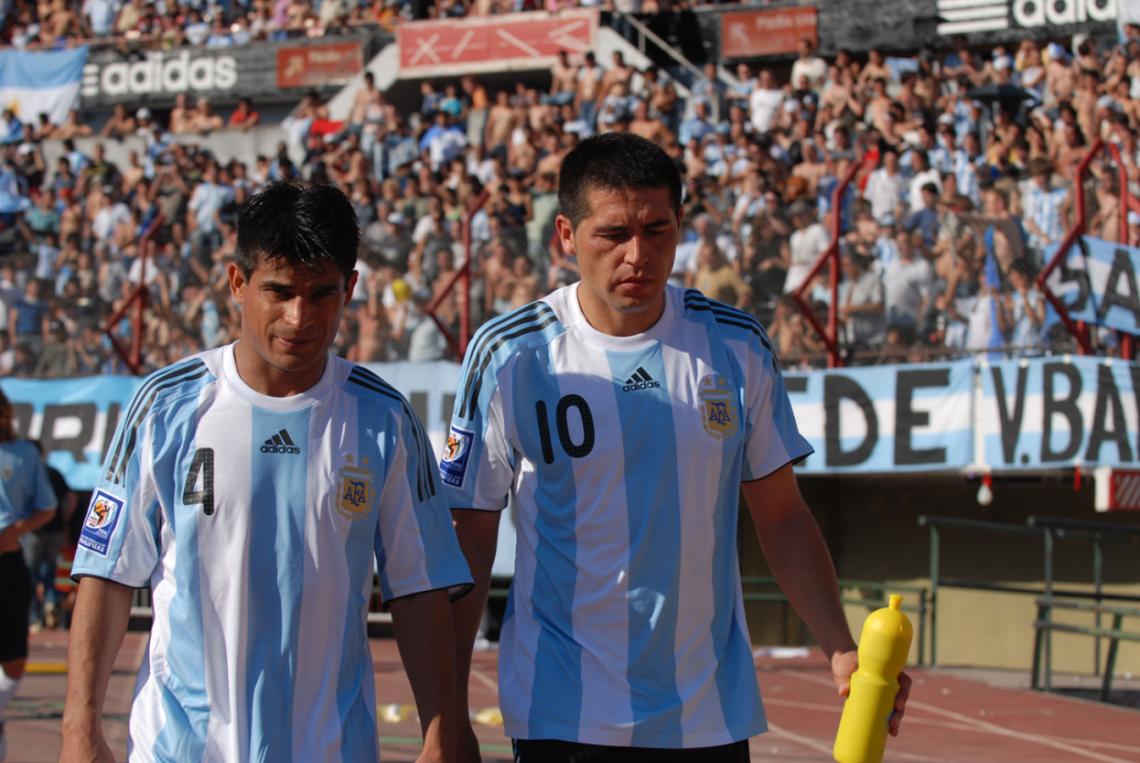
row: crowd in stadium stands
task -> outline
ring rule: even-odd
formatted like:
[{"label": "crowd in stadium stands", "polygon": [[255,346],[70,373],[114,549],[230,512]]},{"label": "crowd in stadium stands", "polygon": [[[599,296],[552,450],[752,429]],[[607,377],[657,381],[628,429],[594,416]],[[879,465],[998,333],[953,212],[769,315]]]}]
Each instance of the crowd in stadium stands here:
[{"label": "crowd in stadium stands", "polygon": [[[244,198],[267,181],[286,178],[335,181],[352,197],[363,232],[360,276],[335,349],[356,361],[433,360],[454,355],[424,307],[436,300],[440,321],[454,328],[458,321],[457,291],[444,289],[465,259],[462,220],[484,190],[490,195],[471,220],[472,327],[577,279],[576,265],[552,237],[560,159],[581,137],[598,131],[628,130],[658,142],[676,159],[686,183],[683,234],[671,280],[758,315],[788,367],[822,363],[824,346],[790,296],[832,238],[826,223],[833,189],[855,164],[859,170],[840,210],[842,237],[838,316],[847,363],[908,362],[970,352],[1029,354],[1069,349],[1071,341],[1047,310],[1034,278],[1072,220],[1075,192],[1085,193],[1092,215],[1090,234],[1116,241],[1123,213],[1131,244],[1140,240],[1140,218],[1120,208],[1115,168],[1096,160],[1084,188],[1075,188],[1075,167],[1098,136],[1119,146],[1133,192],[1140,183],[1140,40],[1100,50],[1088,39],[1072,47],[1026,41],[1015,47],[890,59],[873,50],[864,61],[843,53],[827,61],[805,40],[785,82],[768,68],[741,63],[724,79],[712,64],[687,89],[654,66],[639,71],[616,54],[608,61],[562,55],[542,90],[525,82],[496,92],[474,77],[422,86],[419,111],[397,110],[368,77],[344,122],[330,120],[326,104],[308,95],[282,124],[280,145],[252,163],[219,163],[206,151],[168,137],[257,124],[256,107],[245,101],[225,120],[206,102],[181,99],[162,125],[147,108],[118,109],[100,133],[107,139],[142,135],[147,147],[116,166],[97,143],[87,156],[73,141],[92,132],[75,113],[62,125],[22,124],[8,111],[1,118],[0,217],[9,239],[0,262],[0,374],[54,376],[123,370],[100,329],[143,275],[151,298],[144,328],[148,367],[155,367],[230,340],[237,322],[224,277],[235,247],[235,220]],[[824,270],[806,290],[821,317],[831,300]],[[256,1],[253,12],[277,18],[295,4]],[[63,156],[48,167],[42,150],[46,139],[63,139]],[[33,12],[30,3],[9,12],[20,18]],[[108,9],[101,30],[118,24]]]}]

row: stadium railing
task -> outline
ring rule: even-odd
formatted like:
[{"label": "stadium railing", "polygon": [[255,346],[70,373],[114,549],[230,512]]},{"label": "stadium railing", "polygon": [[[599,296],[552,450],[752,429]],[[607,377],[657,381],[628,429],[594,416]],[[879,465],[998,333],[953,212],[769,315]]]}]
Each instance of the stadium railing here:
[{"label": "stadium railing", "polygon": [[[1103,522],[1087,522],[1062,518],[1029,516],[1024,524],[923,515],[918,518],[918,524],[929,528],[930,585],[929,608],[929,643],[930,665],[937,666],[937,610],[940,588],[950,588],[1040,596],[1053,601],[1058,599],[1073,600],[1088,599],[1098,606],[1103,601],[1140,603],[1140,596],[1103,592],[1104,543],[1140,543],[1140,526]],[[1043,543],[1043,569],[1041,586],[1016,585],[945,576],[941,574],[942,558],[942,533],[946,530],[1038,537]],[[1092,551],[1093,591],[1070,588],[1057,588],[1054,579],[1054,556],[1056,542],[1059,538],[1090,542]],[[1051,628],[1045,628],[1042,646],[1045,661],[1052,662]],[[1100,642],[1095,643],[1094,670],[1099,672],[1100,656]],[[1095,627],[1099,628],[1101,616],[1097,614]]]},{"label": "stadium railing", "polygon": [[[901,609],[905,612],[911,612],[917,615],[917,665],[925,666],[925,625],[928,608],[929,591],[926,586],[851,579],[838,579],[841,604],[866,607],[869,612],[889,605],[889,593],[917,595],[905,597]],[[741,579],[744,588],[743,599],[746,603],[788,603],[787,596],[779,589],[775,578],[768,576],[746,576]],[[766,588],[775,590],[754,590],[757,588]],[[912,603],[916,597],[918,603]]]},{"label": "stadium railing", "polygon": [[[1120,640],[1140,643],[1140,631],[1124,631],[1123,626],[1124,617],[1140,618],[1140,608],[1129,608],[1084,601],[1062,601],[1046,595],[1036,600],[1038,612],[1034,625],[1035,630],[1031,682],[1031,689],[1046,691],[1052,691],[1052,659],[1047,647],[1052,632],[1062,632],[1093,637],[1098,648],[1097,667],[1100,668],[1099,647],[1103,639],[1108,639],[1109,645],[1103,668],[1099,699],[1103,702],[1109,702]],[[1053,609],[1059,609],[1093,613],[1097,622],[1092,627],[1056,622],[1053,618]],[[1112,625],[1107,628],[1100,626],[1102,615],[1112,615]]]}]

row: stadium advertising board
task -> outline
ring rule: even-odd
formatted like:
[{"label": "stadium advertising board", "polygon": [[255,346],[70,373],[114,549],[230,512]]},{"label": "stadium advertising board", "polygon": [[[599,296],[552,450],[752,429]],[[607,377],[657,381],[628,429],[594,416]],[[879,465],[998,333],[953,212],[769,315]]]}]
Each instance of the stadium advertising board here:
[{"label": "stadium advertising board", "polygon": [[[1086,236],[1078,240],[1078,247],[1071,250],[1065,261],[1051,273],[1047,283],[1059,297],[1073,319],[1134,334],[1140,334],[1140,289],[1138,285],[1137,274],[1140,269],[1140,249]],[[1052,256],[1055,247],[1046,253],[1046,260]]]},{"label": "stadium advertising board", "polygon": [[1117,20],[1130,18],[1129,4],[1119,0],[908,0],[897,2],[878,0],[817,0],[820,50],[832,54],[841,49],[862,53],[874,47],[887,52],[897,51],[909,54],[924,47],[940,51],[960,43],[973,47],[1005,43],[1027,38],[1042,40],[1066,40],[1072,35],[1080,33],[1108,40],[1115,39]]},{"label": "stadium advertising board", "polygon": [[565,50],[572,54],[580,54],[593,49],[598,26],[598,14],[594,9],[565,10],[554,15],[539,11],[496,16],[449,20],[409,22],[398,25],[396,30],[402,76],[421,77],[507,69],[542,69],[554,63],[559,52]]},{"label": "stadium advertising board", "polygon": [[[995,471],[1052,469],[1076,465],[1140,467],[1140,365],[1097,358],[1054,357],[991,362],[967,359],[953,362],[853,368],[785,374],[786,386],[800,430],[816,450],[798,469],[804,475],[952,471],[984,465]],[[12,401],[17,432],[41,440],[50,461],[76,489],[92,489],[117,424],[141,378],[102,376],[62,380],[3,379],[0,386]],[[446,439],[460,367],[452,362],[372,364],[368,365],[405,395],[423,422],[438,455]]]},{"label": "stadium advertising board", "polygon": [[371,37],[363,35],[327,38],[311,43],[253,43],[242,46],[212,48],[200,47],[125,53],[111,49],[91,52],[84,67],[80,96],[84,108],[106,108],[118,103],[168,105],[182,92],[192,100],[202,95],[218,102],[233,102],[242,96],[264,101],[297,99],[297,90],[338,86],[362,68]]},{"label": "stadium advertising board", "polygon": [[806,38],[817,41],[817,10],[813,7],[801,7],[724,13],[721,17],[721,55],[725,58],[744,58],[795,53],[800,40]]},{"label": "stadium advertising board", "polygon": [[337,42],[318,45],[292,45],[279,47],[276,52],[277,64],[277,87],[281,89],[318,87],[330,84],[343,84],[362,71],[364,63],[362,45],[358,42]]}]

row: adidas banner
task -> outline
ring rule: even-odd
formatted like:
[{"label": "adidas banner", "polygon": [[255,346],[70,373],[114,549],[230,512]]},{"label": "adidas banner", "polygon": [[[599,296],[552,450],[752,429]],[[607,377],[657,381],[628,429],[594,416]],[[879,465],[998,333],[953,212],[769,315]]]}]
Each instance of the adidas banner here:
[{"label": "adidas banner", "polygon": [[[803,474],[953,471],[984,465],[996,471],[1045,469],[1075,466],[1140,466],[1140,365],[1098,358],[1038,358],[995,362],[966,360],[944,363],[869,367],[785,374],[786,386],[800,430],[816,450],[798,469]],[[62,380],[2,379],[0,386],[12,401],[16,429],[22,435],[40,440],[51,464],[62,472],[74,489],[91,489],[119,419],[141,380],[133,377],[102,376]],[[438,455],[444,445],[460,369],[456,363],[371,364],[369,368],[401,390],[423,422]],[[289,433],[283,430],[258,446],[279,453],[295,446]],[[644,369],[633,370],[622,386],[644,389],[658,382]]]}]

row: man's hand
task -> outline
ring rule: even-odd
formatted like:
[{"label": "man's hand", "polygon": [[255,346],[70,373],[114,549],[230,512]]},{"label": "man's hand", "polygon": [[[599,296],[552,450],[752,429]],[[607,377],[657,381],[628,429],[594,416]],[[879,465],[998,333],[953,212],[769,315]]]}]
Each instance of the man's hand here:
[{"label": "man's hand", "polygon": [[100,732],[96,730],[92,736],[70,733],[62,734],[63,743],[58,763],[115,763],[115,757]]},{"label": "man's hand", "polygon": [[[839,695],[845,698],[849,695],[851,677],[856,671],[858,667],[857,650],[833,653],[830,661],[833,676]],[[903,672],[898,675],[899,690],[895,698],[894,708],[889,721],[889,732],[891,736],[897,736],[899,731],[912,684],[912,680],[907,673]]]}]

